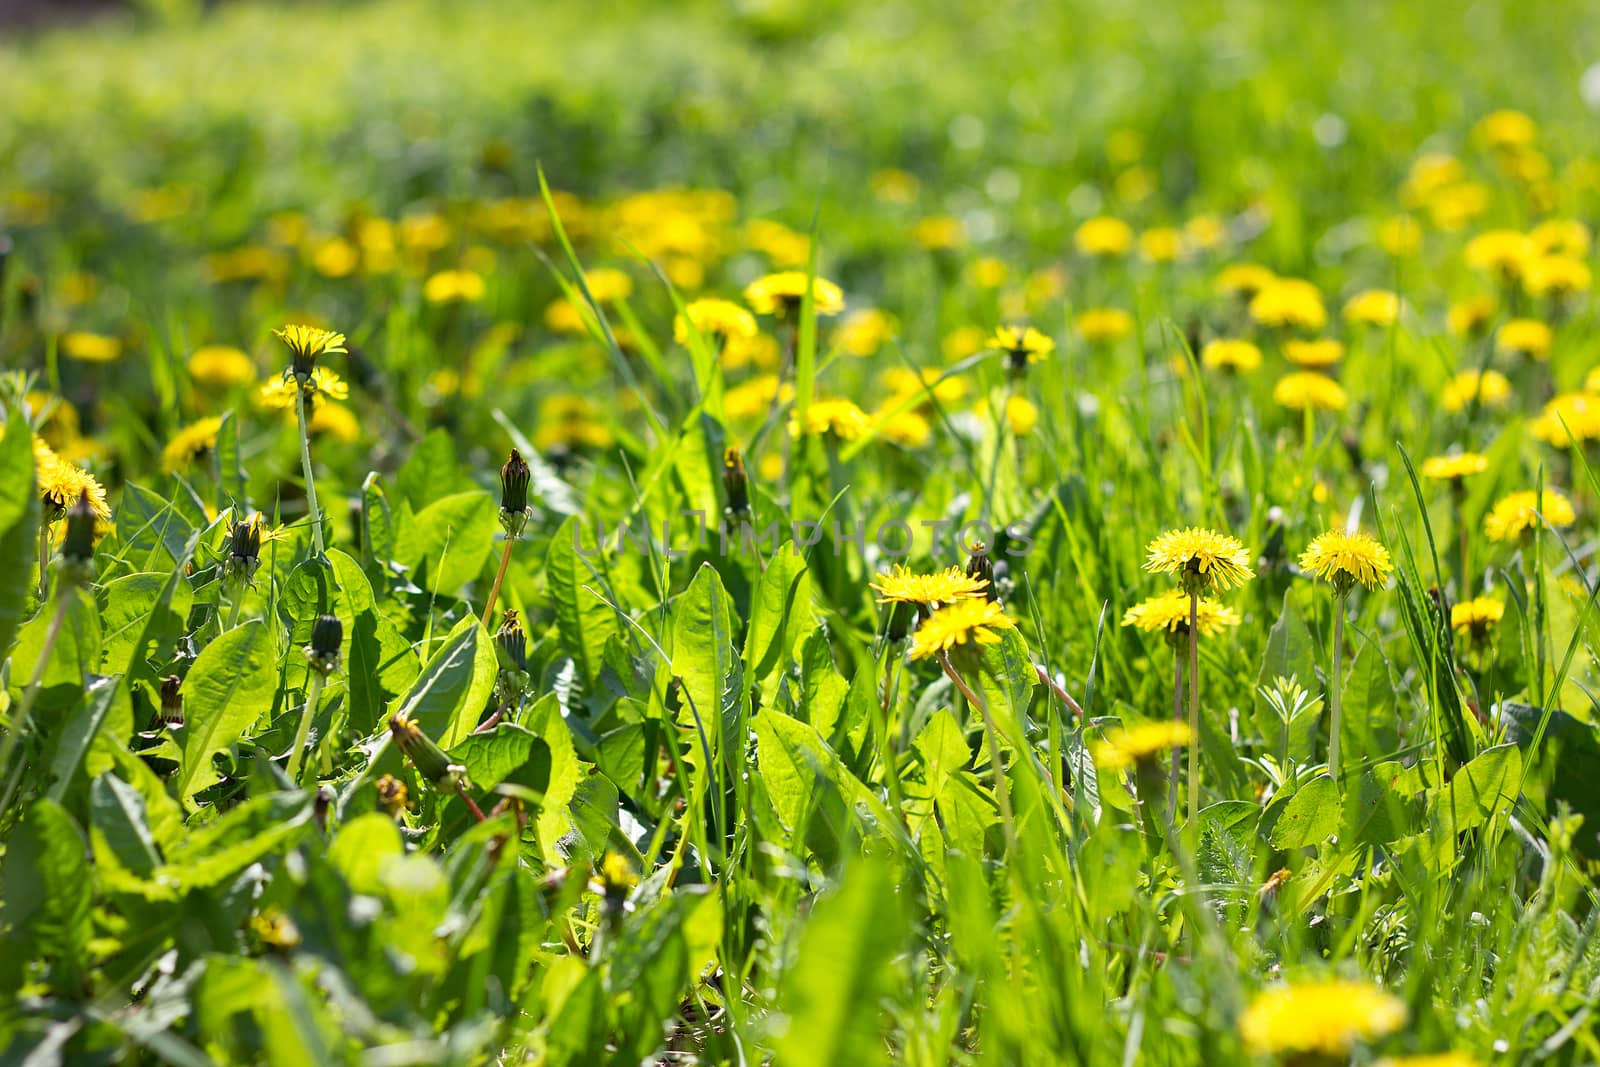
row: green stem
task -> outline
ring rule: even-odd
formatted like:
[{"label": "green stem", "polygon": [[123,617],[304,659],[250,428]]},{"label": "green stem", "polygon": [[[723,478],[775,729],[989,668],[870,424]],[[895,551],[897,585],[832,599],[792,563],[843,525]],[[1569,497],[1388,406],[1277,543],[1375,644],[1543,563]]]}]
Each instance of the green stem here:
[{"label": "green stem", "polygon": [[50,559],[50,538],[51,522],[42,520],[39,525],[38,544],[38,567],[39,571],[38,596],[41,604],[48,593],[48,570]]},{"label": "green stem", "polygon": [[488,595],[487,601],[481,618],[482,625],[486,628],[490,628],[494,609],[511,559],[515,538],[508,535],[494,582]]},{"label": "green stem", "polygon": [[1200,738],[1198,650],[1198,611],[1199,593],[1195,592],[1190,595],[1188,647],[1189,673],[1189,724],[1192,735],[1188,747],[1188,822],[1191,827],[1198,827],[1197,819],[1200,802],[1200,764],[1199,760]]},{"label": "green stem", "polygon": [[893,643],[886,641],[884,678],[880,705],[881,713],[877,726],[879,752],[883,763],[889,795],[897,817],[904,824],[904,800],[897,759],[898,749],[891,727],[892,721],[893,667],[896,659]]},{"label": "green stem", "polygon": [[1329,774],[1336,782],[1339,778],[1341,737],[1342,651],[1347,592],[1336,594],[1336,614],[1334,622],[1332,665],[1333,663],[1333,677],[1329,681],[1330,713]]},{"label": "green stem", "polygon": [[300,439],[301,458],[307,498],[308,516],[311,526],[315,556],[321,559],[325,554],[321,516],[315,489],[309,442],[309,432],[304,385],[296,379],[296,408]]},{"label": "green stem", "polygon": [[287,769],[288,777],[299,784],[299,772],[309,733],[309,729],[325,683],[325,677],[321,671],[313,669],[306,701],[298,725]]},{"label": "green stem", "polygon": [[999,744],[1000,732],[985,703],[961,677],[952,664],[947,653],[941,652],[938,657],[945,673],[970,704],[979,710],[984,722],[990,754],[992,772],[995,779],[995,793],[1009,854],[1018,855],[1019,844],[1010,797],[1009,784],[1001,759]]},{"label": "green stem", "polygon": [[233,630],[238,624],[242,610],[246,588],[244,582],[240,581],[230,609],[226,630]]},{"label": "green stem", "polygon": [[13,774],[10,769],[12,757],[21,737],[29,727],[33,707],[64,623],[70,599],[66,594],[70,586],[58,587],[55,611],[40,648],[33,674],[18,704],[9,728],[0,744],[0,774],[4,775],[6,783],[4,798],[0,802],[0,813],[8,810],[23,776],[20,772]]},{"label": "green stem", "polygon": [[[1168,789],[1168,822],[1175,822],[1181,771],[1181,757],[1178,749],[1174,748],[1171,755]],[[1184,671],[1183,654],[1174,646],[1174,720],[1181,723],[1184,719],[1183,687]]]}]

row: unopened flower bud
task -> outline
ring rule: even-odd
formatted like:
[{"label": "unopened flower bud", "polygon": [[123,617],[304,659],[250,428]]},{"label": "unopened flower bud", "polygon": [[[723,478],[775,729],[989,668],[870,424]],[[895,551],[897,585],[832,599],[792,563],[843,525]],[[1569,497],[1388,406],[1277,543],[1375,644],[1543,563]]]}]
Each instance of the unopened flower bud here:
[{"label": "unopened flower bud", "polygon": [[391,775],[385,774],[375,784],[380,807],[392,817],[399,818],[409,807],[408,791],[404,782]]},{"label": "unopened flower bud", "polygon": [[312,668],[324,674],[331,674],[340,668],[343,631],[342,622],[336,616],[324,615],[318,618],[313,625],[310,644],[305,647],[304,652]]},{"label": "unopened flower bud", "polygon": [[526,671],[526,637],[516,610],[507,610],[503,616],[501,625],[495,635],[497,654],[501,668],[505,670]]},{"label": "unopened flower bud", "polygon": [[513,448],[507,461],[501,469],[502,500],[499,514],[501,523],[510,538],[518,537],[526,523],[529,512],[528,503],[528,490],[531,483],[531,469],[518,450]]},{"label": "unopened flower bud", "polygon": [[988,600],[997,602],[999,598],[998,591],[996,587],[994,565],[987,544],[982,541],[974,541],[969,547],[969,556],[965,570],[968,577],[985,581],[984,595]]},{"label": "unopened flower bud", "polygon": [[253,576],[260,564],[261,533],[260,528],[260,515],[258,513],[234,524],[229,537],[229,554],[224,566],[226,576],[235,580],[248,582]]},{"label": "unopened flower bud", "polygon": [[392,737],[404,755],[408,757],[425,780],[436,786],[450,778],[464,773],[464,768],[451,762],[446,754],[403,711],[395,714],[389,722]]},{"label": "unopened flower bud", "polygon": [[161,723],[166,727],[175,728],[183,725],[185,720],[181,690],[182,679],[176,675],[170,675],[162,680],[160,687],[160,698],[161,702],[159,716]]},{"label": "unopened flower bud", "polygon": [[68,566],[87,567],[93,560],[97,520],[87,494],[83,492],[66,513],[66,532],[61,551],[62,562]]},{"label": "unopened flower bud", "polygon": [[732,519],[747,515],[750,510],[748,491],[748,477],[741,453],[737,448],[729,448],[725,449],[722,478],[726,497],[725,514]]}]

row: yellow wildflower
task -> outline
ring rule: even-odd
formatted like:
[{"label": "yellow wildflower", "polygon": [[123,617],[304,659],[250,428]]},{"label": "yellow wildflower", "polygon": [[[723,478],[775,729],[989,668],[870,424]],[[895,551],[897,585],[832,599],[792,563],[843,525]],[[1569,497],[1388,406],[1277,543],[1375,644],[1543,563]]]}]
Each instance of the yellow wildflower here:
[{"label": "yellow wildflower", "polygon": [[997,630],[1015,629],[1015,623],[997,603],[981,598],[964,598],[942,607],[922,621],[913,635],[911,653],[912,659],[921,659],[947,652],[956,646],[970,643],[981,646],[999,643],[1002,639]]},{"label": "yellow wildflower", "polygon": [[1512,541],[1537,531],[1547,522],[1550,526],[1559,528],[1571,525],[1577,519],[1571,502],[1560,492],[1546,487],[1541,498],[1536,491],[1520,491],[1511,493],[1495,503],[1485,519],[1485,531],[1490,540],[1498,542]]},{"label": "yellow wildflower", "polygon": [[1154,721],[1130,727],[1120,727],[1109,730],[1092,748],[1092,758],[1099,769],[1115,772],[1125,771],[1140,764],[1154,765],[1158,758],[1173,749],[1190,745],[1194,739],[1192,731],[1187,723],[1179,721]]},{"label": "yellow wildflower", "polygon": [[1363,532],[1348,532],[1333,529],[1313,539],[1299,559],[1301,569],[1315,576],[1329,581],[1342,594],[1358,582],[1371,591],[1385,585],[1393,566],[1388,550],[1374,538]]},{"label": "yellow wildflower", "polygon": [[1256,994],[1239,1019],[1239,1032],[1253,1055],[1288,1055],[1300,1053],[1345,1058],[1358,1042],[1384,1036],[1404,1026],[1408,1014],[1403,1001],[1365,982],[1334,979],[1315,981],[1276,987]]}]

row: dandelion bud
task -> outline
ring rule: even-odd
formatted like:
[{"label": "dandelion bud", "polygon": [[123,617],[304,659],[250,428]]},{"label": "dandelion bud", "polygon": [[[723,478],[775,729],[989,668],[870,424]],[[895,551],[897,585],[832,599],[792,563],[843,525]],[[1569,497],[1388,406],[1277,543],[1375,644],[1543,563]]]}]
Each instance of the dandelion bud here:
[{"label": "dandelion bud", "polygon": [[375,784],[380,807],[390,816],[399,819],[409,806],[408,790],[404,782],[391,775],[385,774]]},{"label": "dandelion bud", "polygon": [[999,598],[995,582],[994,565],[986,542],[976,541],[969,546],[969,557],[964,571],[968,577],[986,583],[983,588],[986,599],[997,602]]},{"label": "dandelion bud", "polygon": [[340,654],[343,636],[342,623],[336,616],[324,615],[318,618],[313,625],[310,644],[305,647],[304,652],[312,668],[326,675],[338,671],[341,660]]},{"label": "dandelion bud", "polygon": [[81,493],[76,501],[68,510],[66,516],[66,532],[61,551],[62,563],[69,566],[86,567],[92,562],[95,542],[96,518],[87,493]]},{"label": "dandelion bud", "polygon": [[500,521],[508,536],[514,539],[519,536],[527,520],[529,511],[527,499],[531,478],[531,469],[518,450],[513,448],[507,461],[501,469],[502,500],[500,510]]},{"label": "dandelion bud", "polygon": [[181,691],[182,679],[176,675],[170,675],[162,680],[160,687],[160,704],[159,718],[161,723],[168,728],[175,728],[183,725],[185,721]]},{"label": "dandelion bud", "polygon": [[449,779],[464,773],[464,767],[451,763],[447,755],[402,711],[395,714],[389,722],[392,737],[404,755],[408,757],[425,780],[436,786]]},{"label": "dandelion bud", "polygon": [[749,514],[748,479],[742,456],[738,449],[731,447],[725,450],[722,477],[726,497],[725,514],[730,518],[742,517]]},{"label": "dandelion bud", "polygon": [[504,614],[501,625],[495,636],[497,653],[502,670],[526,671],[526,637],[516,610],[507,610]]},{"label": "dandelion bud", "polygon": [[248,582],[252,578],[260,563],[259,557],[261,545],[260,516],[256,514],[235,524],[231,530],[229,555],[224,565],[225,575],[229,578]]}]

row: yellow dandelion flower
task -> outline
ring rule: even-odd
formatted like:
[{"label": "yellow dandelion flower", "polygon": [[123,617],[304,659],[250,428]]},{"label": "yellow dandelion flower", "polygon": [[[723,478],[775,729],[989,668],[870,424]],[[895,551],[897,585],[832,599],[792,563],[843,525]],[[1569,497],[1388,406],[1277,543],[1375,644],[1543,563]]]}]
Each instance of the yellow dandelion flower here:
[{"label": "yellow dandelion flower", "polygon": [[1512,541],[1537,531],[1547,522],[1550,526],[1559,528],[1571,525],[1576,517],[1572,504],[1564,495],[1553,489],[1545,488],[1542,499],[1536,491],[1520,491],[1509,494],[1494,504],[1485,519],[1485,531],[1490,540],[1498,542]]},{"label": "yellow dandelion flower", "polygon": [[1480,473],[1488,469],[1488,460],[1484,455],[1473,452],[1435,456],[1425,459],[1421,469],[1423,477],[1432,479],[1459,482],[1472,475]]},{"label": "yellow dandelion flower", "polygon": [[1542,255],[1562,255],[1580,259],[1589,253],[1592,241],[1590,228],[1581,220],[1570,218],[1547,219],[1533,227],[1528,236],[1536,252]]},{"label": "yellow dandelion flower", "polygon": [[1568,448],[1574,440],[1584,442],[1600,439],[1600,398],[1588,393],[1561,393],[1546,404],[1541,414],[1529,422],[1529,430],[1537,438],[1557,448]]},{"label": "yellow dandelion flower", "polygon": [[48,521],[55,521],[83,495],[87,495],[96,518],[103,521],[109,519],[111,514],[105,489],[94,476],[82,468],[58,456],[41,438],[34,436],[32,442],[35,459],[37,486]]},{"label": "yellow dandelion flower", "polygon": [[942,607],[920,623],[912,638],[911,658],[919,660],[945,652],[961,644],[992,645],[1000,642],[1001,636],[997,631],[1015,628],[1015,623],[997,603],[982,598],[964,598]]},{"label": "yellow dandelion flower", "polygon": [[543,317],[546,326],[555,333],[585,334],[589,331],[587,309],[583,309],[563,296],[552,301],[545,309]]},{"label": "yellow dandelion flower", "polygon": [[1298,328],[1310,331],[1321,330],[1327,323],[1327,314],[1320,292],[1313,284],[1302,279],[1277,278],[1258,291],[1249,303],[1249,314],[1257,324],[1270,327]]},{"label": "yellow dandelion flower", "polygon": [[1413,216],[1402,214],[1382,220],[1377,229],[1377,242],[1384,251],[1393,256],[1405,256],[1415,253],[1422,243],[1422,228]]},{"label": "yellow dandelion flower", "polygon": [[948,250],[962,247],[966,242],[966,234],[964,226],[959,219],[948,215],[923,218],[912,227],[910,236],[913,242],[923,248],[931,251]]},{"label": "yellow dandelion flower", "polygon": [[984,596],[988,580],[968,575],[959,564],[944,570],[925,574],[915,572],[901,564],[894,564],[889,571],[881,572],[869,586],[878,594],[877,603],[911,603],[937,606],[964,599]]},{"label": "yellow dandelion flower", "polygon": [[717,298],[701,298],[690,303],[674,318],[674,340],[680,344],[688,344],[690,324],[702,335],[714,341],[735,338],[753,338],[758,332],[758,324],[753,314],[735,302]]},{"label": "yellow dandelion flower", "polygon": [[1216,291],[1223,295],[1243,297],[1249,299],[1277,280],[1275,273],[1266,267],[1252,263],[1242,263],[1228,266],[1219,273],[1214,284]]},{"label": "yellow dandelion flower", "polygon": [[104,363],[117,360],[122,355],[122,343],[120,339],[113,336],[84,331],[74,331],[63,334],[60,340],[60,353],[67,358],[81,362]]},{"label": "yellow dandelion flower", "polygon": [[1085,341],[1091,343],[1111,343],[1127,337],[1132,333],[1134,326],[1133,318],[1128,312],[1117,308],[1091,308],[1079,313],[1074,320],[1075,327]]},{"label": "yellow dandelion flower", "polygon": [[251,384],[257,379],[257,369],[250,357],[238,348],[220,345],[198,347],[189,357],[186,364],[191,379],[201,386],[218,389],[227,389]]},{"label": "yellow dandelion flower", "polygon": [[1600,393],[1600,367],[1594,367],[1586,374],[1583,391],[1592,395]]},{"label": "yellow dandelion flower", "polygon": [[1042,360],[1055,350],[1056,345],[1053,339],[1032,327],[1001,326],[989,337],[988,346],[992,349],[1006,353],[1013,365]]},{"label": "yellow dandelion flower", "polygon": [[886,408],[878,413],[877,435],[883,439],[906,448],[917,449],[925,447],[933,438],[933,427],[926,417],[914,410],[907,410],[890,413]]},{"label": "yellow dandelion flower", "polygon": [[1228,236],[1226,224],[1215,215],[1203,214],[1189,219],[1183,226],[1182,234],[1185,244],[1197,250],[1211,250],[1222,244]]},{"label": "yellow dandelion flower", "polygon": [[1091,747],[1092,757],[1097,767],[1103,770],[1115,772],[1125,771],[1141,764],[1154,765],[1162,755],[1176,748],[1185,747],[1193,742],[1193,732],[1187,723],[1179,721],[1154,721],[1133,726],[1113,728]]},{"label": "yellow dandelion flower", "polygon": [[1507,280],[1513,280],[1520,276],[1523,267],[1534,250],[1531,241],[1522,232],[1506,229],[1484,231],[1468,242],[1463,253],[1466,264],[1473,269],[1496,274]]},{"label": "yellow dandelion flower", "polygon": [[853,402],[842,398],[816,400],[807,408],[803,420],[798,414],[790,417],[790,433],[794,436],[831,434],[839,440],[850,441],[863,437],[871,430],[871,420],[863,410]]},{"label": "yellow dandelion flower", "polygon": [[360,427],[359,420],[349,407],[335,401],[316,405],[308,420],[308,431],[314,435],[322,435],[343,443],[354,443],[360,440]]},{"label": "yellow dandelion flower", "polygon": [[1497,307],[1495,299],[1490,296],[1480,295],[1452,303],[1447,310],[1446,325],[1449,332],[1456,336],[1475,336],[1485,329],[1495,314]]},{"label": "yellow dandelion flower", "polygon": [[1467,635],[1475,640],[1481,640],[1503,617],[1505,608],[1501,600],[1490,597],[1479,597],[1463,601],[1451,606],[1451,625],[1453,629]]},{"label": "yellow dandelion flower", "polygon": [[1540,360],[1547,359],[1553,342],[1553,334],[1551,328],[1543,322],[1531,319],[1513,319],[1503,324],[1495,335],[1495,347],[1499,352]]},{"label": "yellow dandelion flower", "polygon": [[920,189],[920,181],[911,173],[902,169],[888,168],[874,173],[869,180],[870,187],[875,198],[886,203],[908,204],[915,200]]},{"label": "yellow dandelion flower", "polygon": [[1357,1043],[1390,1034],[1405,1024],[1408,1014],[1403,1001],[1366,982],[1333,979],[1305,982],[1268,989],[1256,995],[1239,1017],[1239,1032],[1254,1055],[1282,1055],[1300,1053],[1343,1058]]},{"label": "yellow dandelion flower", "polygon": [[[349,385],[335,372],[325,367],[316,367],[311,373],[307,395],[308,402],[314,404],[321,399],[344,400],[349,396]],[[297,386],[294,380],[278,378],[265,383],[258,389],[256,396],[257,406],[265,410],[294,410]]]},{"label": "yellow dandelion flower", "polygon": [[1441,406],[1448,412],[1454,413],[1464,410],[1476,402],[1479,406],[1496,407],[1504,405],[1511,395],[1511,384],[1504,374],[1494,370],[1469,370],[1457,373],[1446,385],[1441,395]]},{"label": "yellow dandelion flower", "polygon": [[886,343],[899,334],[900,326],[898,319],[888,312],[874,308],[858,310],[849,315],[841,322],[833,336],[836,344],[845,352],[853,356],[864,358],[873,355]]},{"label": "yellow dandelion flower", "polygon": [[881,381],[893,398],[892,404],[914,396],[926,398],[927,394],[941,402],[955,402],[965,397],[969,391],[968,382],[958,375],[947,375],[935,368],[923,368],[919,373],[903,367],[893,367],[882,372]]},{"label": "yellow dandelion flower", "polygon": [[483,277],[474,270],[444,270],[435,273],[426,280],[423,287],[423,298],[429,304],[463,303],[479,302],[484,298],[486,287]]},{"label": "yellow dandelion flower", "polygon": [[994,257],[981,257],[972,263],[966,272],[974,285],[983,289],[996,289],[1004,285],[1009,273],[1008,268],[1004,261]]},{"label": "yellow dandelion flower", "polygon": [[1388,326],[1397,321],[1404,310],[1404,303],[1398,294],[1388,290],[1370,289],[1358,293],[1347,301],[1343,309],[1343,315],[1346,321],[1354,324]]},{"label": "yellow dandelion flower", "polygon": [[805,266],[810,254],[810,237],[773,220],[756,219],[747,223],[744,229],[745,242],[750,247],[765,254],[772,262],[780,266],[793,267]]},{"label": "yellow dandelion flower", "polygon": [[1532,259],[1526,264],[1522,277],[1524,287],[1531,296],[1563,299],[1574,294],[1588,291],[1592,284],[1592,273],[1588,265],[1581,259],[1565,255],[1541,255]]},{"label": "yellow dandelion flower", "polygon": [[1537,128],[1532,118],[1522,112],[1510,109],[1499,109],[1481,118],[1474,126],[1472,132],[1473,141],[1480,146],[1495,149],[1514,149],[1527,147],[1533,143],[1537,134]]},{"label": "yellow dandelion flower", "polygon": [[619,269],[606,267],[600,267],[584,272],[584,281],[590,295],[596,303],[605,303],[625,299],[633,293],[633,279],[625,272]]},{"label": "yellow dandelion flower", "polygon": [[320,239],[311,244],[308,249],[311,266],[318,274],[331,279],[345,278],[353,275],[361,263],[361,250],[352,242],[342,237],[335,236]]},{"label": "yellow dandelion flower", "polygon": [[1329,581],[1341,594],[1357,583],[1372,591],[1384,585],[1393,567],[1388,550],[1374,538],[1363,532],[1348,532],[1333,529],[1313,539],[1299,559],[1301,569],[1317,577]]},{"label": "yellow dandelion flower", "polygon": [[1386,1057],[1376,1062],[1375,1067],[1481,1067],[1480,1061],[1468,1054],[1455,1052],[1433,1054],[1413,1055],[1398,1057]]},{"label": "yellow dandelion flower", "polygon": [[281,329],[273,330],[274,335],[280,338],[290,350],[292,358],[292,371],[299,376],[310,375],[317,359],[324,355],[346,353],[345,336],[337,332],[306,324],[289,324]]},{"label": "yellow dandelion flower", "polygon": [[1191,527],[1164,532],[1149,543],[1144,568],[1147,572],[1177,574],[1185,593],[1194,594],[1209,588],[1225,589],[1242,584],[1254,576],[1250,563],[1250,554],[1243,544],[1229,535],[1205,529]]},{"label": "yellow dandelion flower", "polygon": [[1313,410],[1342,411],[1348,404],[1348,395],[1341,385],[1331,377],[1312,371],[1302,371],[1288,374],[1279,379],[1274,387],[1273,396],[1274,402],[1287,409],[1295,411]]},{"label": "yellow dandelion flower", "polygon": [[1427,208],[1433,224],[1442,230],[1453,232],[1461,230],[1472,220],[1487,211],[1490,200],[1490,190],[1480,182],[1467,181],[1442,189],[1427,201]]},{"label": "yellow dandelion flower", "polygon": [[757,377],[728,389],[724,397],[724,409],[729,419],[746,419],[766,415],[774,405],[788,403],[794,396],[793,386],[788,383],[781,383],[777,377],[769,374]]},{"label": "yellow dandelion flower", "polygon": [[983,350],[987,343],[987,336],[980,327],[968,325],[957,328],[944,338],[941,345],[942,353],[947,362],[956,362]]},{"label": "yellow dandelion flower", "polygon": [[[753,281],[743,292],[744,299],[756,313],[781,317],[798,313],[807,290],[806,273],[797,271],[788,271],[766,275]],[[842,290],[834,283],[819,276],[812,279],[811,292],[816,315],[838,315],[845,307]]]},{"label": "yellow dandelion flower", "polygon": [[1200,356],[1202,365],[1209,369],[1221,369],[1242,373],[1254,371],[1260,367],[1263,357],[1258,346],[1248,341],[1236,339],[1217,339],[1204,344]]},{"label": "yellow dandelion flower", "polygon": [[1185,250],[1184,233],[1175,227],[1166,226],[1147,229],[1139,235],[1138,244],[1141,256],[1148,261],[1156,263],[1170,263],[1181,257]]},{"label": "yellow dandelion flower", "polygon": [[1131,248],[1134,238],[1132,229],[1124,222],[1115,218],[1102,216],[1089,219],[1078,226],[1074,233],[1074,245],[1082,255],[1100,257],[1113,257],[1126,255]]},{"label": "yellow dandelion flower", "polygon": [[1338,340],[1330,338],[1321,338],[1306,340],[1290,339],[1283,344],[1283,353],[1287,361],[1297,366],[1310,369],[1324,368],[1336,365],[1342,360],[1344,353],[1344,344]]},{"label": "yellow dandelion flower", "polygon": [[[1174,589],[1146,599],[1126,610],[1121,622],[1123,626],[1131,626],[1146,632],[1162,631],[1175,637],[1188,634],[1191,600],[1181,589]],[[1209,597],[1202,597],[1197,604],[1196,623],[1201,636],[1212,637],[1229,627],[1240,625],[1242,619],[1236,611]]]},{"label": "yellow dandelion flower", "polygon": [[209,417],[180,429],[163,449],[162,458],[163,469],[169,473],[185,470],[200,457],[215,449],[222,422],[221,417]]}]

